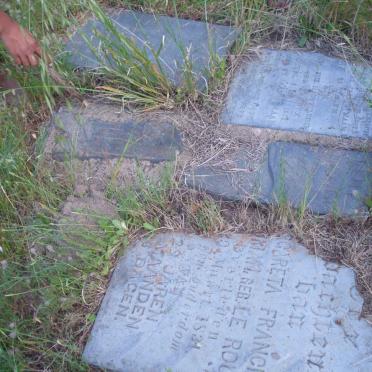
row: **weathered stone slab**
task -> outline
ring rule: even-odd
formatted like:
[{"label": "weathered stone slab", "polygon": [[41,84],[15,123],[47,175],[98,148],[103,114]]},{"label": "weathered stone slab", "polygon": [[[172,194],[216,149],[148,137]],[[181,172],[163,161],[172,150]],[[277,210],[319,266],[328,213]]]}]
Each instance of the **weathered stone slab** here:
[{"label": "weathered stone slab", "polygon": [[134,158],[141,160],[149,160],[155,162],[175,160],[176,152],[180,150],[182,145],[180,135],[176,128],[170,122],[164,122],[148,119],[136,119],[132,116],[123,114],[121,120],[117,121],[107,121],[100,117],[96,117],[88,116],[76,110],[63,109],[54,117],[54,123],[60,132],[57,143],[52,154],[54,159],[59,160],[63,160],[67,157],[76,157],[82,160],[95,158],[98,159],[105,159],[121,157]]},{"label": "weathered stone slab", "polygon": [[275,202],[281,198],[288,200],[292,205],[299,207],[303,204],[316,213],[324,214],[332,212],[341,215],[350,215],[368,210],[364,200],[372,195],[372,153],[344,150],[337,150],[328,148],[281,142],[270,144],[268,152],[268,166],[266,170],[271,177],[273,186],[271,196]]},{"label": "weathered stone slab", "polygon": [[[137,43],[138,47],[146,51],[149,58],[156,64],[153,51],[158,52],[160,49],[159,58],[161,66],[166,76],[176,85],[181,85],[183,78],[183,72],[185,68],[185,55],[189,58],[192,65],[192,71],[196,76],[199,88],[205,88],[207,75],[205,71],[209,66],[213,55],[224,57],[237,36],[237,29],[231,27],[216,25],[164,16],[159,16],[131,11],[119,11],[110,18],[119,31]],[[75,34],[66,46],[66,50],[70,56],[69,60],[75,67],[94,69],[100,67],[100,60],[111,63],[103,50],[99,40],[95,35],[95,30],[105,35],[109,35],[102,23],[96,20],[89,20],[85,26]],[[94,53],[81,35],[85,35],[90,42],[96,53]],[[97,60],[96,52],[101,57]]]},{"label": "weathered stone slab", "polygon": [[[262,170],[255,172],[250,170],[250,163],[245,157],[243,152],[238,152],[230,157],[230,167],[225,167],[204,165],[191,170],[184,178],[186,186],[203,191],[207,192],[215,197],[231,201],[240,201],[248,198],[266,202],[268,197],[262,199],[262,195],[270,194],[272,189],[271,183],[267,182],[262,182],[261,178]],[[262,185],[266,186],[266,190],[262,190]]]},{"label": "weathered stone slab", "polygon": [[115,271],[84,352],[84,360],[93,365],[118,371],[175,371],[179,372],[200,371],[337,371],[370,371],[372,367],[371,349],[372,341],[372,329],[366,321],[359,319],[362,301],[356,289],[352,270],[310,256],[306,249],[285,237],[260,238],[241,235],[232,235],[213,239],[183,234],[163,234],[136,244],[128,249]]},{"label": "weathered stone slab", "polygon": [[366,198],[371,196],[372,188],[372,153],[336,149],[284,142],[277,142],[269,145],[268,152],[260,169],[253,173],[249,171],[249,163],[238,159],[240,172],[228,172],[219,168],[203,166],[196,169],[187,176],[185,180],[188,186],[200,189],[218,197],[229,200],[241,200],[249,198],[265,203],[289,202],[293,207],[300,207],[305,206],[314,212],[320,214],[335,213],[339,215],[349,215],[367,213]]},{"label": "weathered stone slab", "polygon": [[372,79],[372,68],[349,64],[339,59],[329,57],[317,53],[264,49],[259,59],[247,62],[238,71],[231,85],[222,117],[224,123],[291,131],[298,131],[335,136],[368,138],[372,137],[372,111],[367,100],[371,99],[370,91]]}]

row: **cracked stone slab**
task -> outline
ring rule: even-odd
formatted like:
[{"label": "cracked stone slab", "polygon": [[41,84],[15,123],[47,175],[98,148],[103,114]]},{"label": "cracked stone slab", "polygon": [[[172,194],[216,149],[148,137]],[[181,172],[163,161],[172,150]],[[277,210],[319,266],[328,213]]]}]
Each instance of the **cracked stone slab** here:
[{"label": "cracked stone slab", "polygon": [[198,167],[185,177],[185,181],[188,186],[200,189],[218,197],[229,200],[242,200],[249,198],[265,203],[288,202],[296,208],[305,206],[314,212],[320,214],[335,213],[339,215],[350,215],[368,213],[365,201],[372,193],[372,153],[336,149],[284,142],[276,142],[269,145],[267,153],[258,171],[249,173],[249,163],[242,160],[239,153],[237,162],[241,170],[237,172],[228,172],[218,167]]},{"label": "cracked stone slab", "polygon": [[245,62],[234,76],[221,117],[224,123],[255,127],[304,132],[334,136],[351,137],[366,139],[372,138],[372,109],[368,106],[372,96],[370,92],[372,79],[372,67],[350,64],[340,59],[328,57],[319,53],[263,49],[258,59]]},{"label": "cracked stone slab", "polygon": [[[207,70],[212,59],[215,55],[222,58],[226,56],[228,51],[238,34],[238,29],[232,27],[210,24],[203,22],[181,19],[165,16],[156,16],[152,14],[130,11],[117,11],[110,17],[114,24],[121,33],[135,42],[137,46],[145,51],[152,62],[156,63],[153,51],[158,52],[160,49],[159,58],[160,64],[165,74],[177,87],[183,83],[183,72],[185,68],[185,55],[187,55],[192,65],[192,71],[196,78],[199,89],[205,88],[207,83]],[[95,69],[100,67],[101,61],[110,65],[110,59],[106,55],[100,42],[96,35],[95,30],[106,36],[111,36],[100,21],[90,19],[71,39],[67,44],[65,50],[68,55],[68,59],[75,67],[82,68]],[[96,53],[92,52],[91,48],[82,35],[90,42]]]},{"label": "cracked stone slab", "polygon": [[262,238],[236,234],[208,238],[178,233],[166,233],[136,243],[126,251],[115,270],[83,354],[84,361],[101,368],[125,372],[170,370],[179,372],[200,371],[276,371],[280,372],[321,370],[338,372],[355,371],[366,372],[372,369],[371,347],[372,341],[372,327],[359,316],[363,302],[355,287],[354,273],[351,269],[327,262],[309,254],[305,248],[286,237],[274,237]]},{"label": "cracked stone slab", "polygon": [[89,115],[77,109],[62,108],[53,118],[54,127],[58,133],[55,134],[55,143],[52,153],[53,158],[61,161],[67,158],[75,157],[81,160],[94,159],[106,159],[123,157],[141,160],[148,160],[153,162],[170,161],[175,159],[177,152],[181,150],[182,142],[178,130],[169,122],[157,121],[148,117],[139,119],[127,114],[123,113],[114,121],[98,115]]},{"label": "cracked stone slab", "polygon": [[240,151],[231,155],[230,164],[224,167],[219,166],[212,166],[206,165],[197,167],[186,173],[184,179],[186,186],[203,191],[205,191],[215,197],[230,201],[241,201],[247,198],[255,199],[262,202],[267,202],[269,193],[271,192],[272,186],[270,182],[262,182],[264,166],[257,170],[252,170],[250,162],[244,155],[244,151]]}]

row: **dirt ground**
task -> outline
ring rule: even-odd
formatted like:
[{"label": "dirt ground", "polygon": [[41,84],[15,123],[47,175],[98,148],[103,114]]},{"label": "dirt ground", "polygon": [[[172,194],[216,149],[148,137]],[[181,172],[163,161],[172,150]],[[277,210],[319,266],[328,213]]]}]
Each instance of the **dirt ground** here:
[{"label": "dirt ground", "polygon": [[[253,169],[261,163],[268,144],[279,139],[283,140],[328,146],[338,148],[371,149],[371,142],[330,138],[332,137],[250,128],[238,128],[222,125],[218,120],[219,112],[215,111],[212,115],[210,110],[192,104],[187,109],[169,112],[136,113],[142,118],[148,115],[172,122],[180,130],[183,140],[183,151],[176,159],[174,175],[176,182],[169,194],[168,209],[161,212],[162,228],[210,234],[218,234],[235,232],[262,235],[279,234],[288,234],[308,248],[310,252],[326,259],[338,262],[352,268],[356,275],[359,290],[364,299],[362,316],[372,323],[372,218],[363,218],[358,220],[342,219],[330,216],[317,216],[307,213],[300,221],[296,216],[296,212],[289,208],[284,211],[274,206],[258,205],[248,199],[245,203],[216,202],[220,211],[210,231],[200,231],[193,221],[193,217],[205,198],[209,197],[196,191],[185,188],[182,183],[183,175],[186,170],[203,164],[219,164],[229,168],[229,156],[243,146]],[[70,169],[74,169],[75,185],[73,194],[66,202],[62,210],[62,215],[73,220],[78,211],[84,210],[94,212],[99,205],[103,205],[103,213],[107,205],[111,216],[113,201],[105,201],[107,188],[113,182],[122,188],[135,184],[139,167],[146,176],[156,182],[165,164],[124,158],[102,160],[94,159],[82,161],[74,160]],[[113,113],[112,106],[108,105],[94,109],[96,102],[89,102],[89,112],[99,112],[99,117],[105,120],[117,120],[120,116],[117,111]],[[47,147],[49,155],[53,147],[53,130]],[[48,157],[55,167],[59,165]],[[67,176],[60,173],[61,178]]]}]

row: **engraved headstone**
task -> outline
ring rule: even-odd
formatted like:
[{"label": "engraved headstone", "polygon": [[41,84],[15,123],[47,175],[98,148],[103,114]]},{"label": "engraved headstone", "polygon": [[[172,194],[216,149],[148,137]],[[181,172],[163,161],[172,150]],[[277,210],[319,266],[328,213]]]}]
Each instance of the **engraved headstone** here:
[{"label": "engraved headstone", "polygon": [[[237,37],[238,32],[236,28],[183,19],[131,11],[118,11],[110,17],[118,31],[135,42],[140,49],[144,50],[153,63],[157,63],[154,54],[160,52],[158,58],[165,75],[177,86],[181,85],[183,81],[183,72],[185,68],[185,59],[188,59],[200,89],[206,87],[207,70],[211,61],[215,56],[222,57],[226,56],[230,47]],[[102,23],[96,20],[89,20],[85,26],[76,33],[68,43],[66,47],[70,63],[79,68],[88,68],[92,69],[100,67],[102,59],[107,65],[112,62],[106,53],[107,51],[95,34],[95,30],[109,37],[110,35]],[[91,45],[87,44],[86,39]]]},{"label": "engraved headstone", "polygon": [[368,213],[366,200],[372,193],[372,153],[312,146],[304,144],[281,142],[276,142],[269,145],[267,154],[260,169],[255,172],[249,172],[249,162],[243,160],[241,154],[236,155],[237,172],[228,172],[218,166],[214,167],[203,166],[195,169],[187,175],[185,180],[187,185],[207,192],[222,199],[233,200],[243,200],[249,198],[265,203],[287,202],[294,207],[305,207],[318,214],[334,213],[340,215],[350,215]]},{"label": "engraved headstone", "polygon": [[107,120],[100,116],[88,115],[81,110],[63,108],[54,117],[54,127],[59,134],[55,134],[56,142],[52,154],[53,158],[57,160],[74,157],[82,160],[89,159],[106,159],[123,157],[156,162],[174,160],[177,152],[181,150],[182,144],[180,135],[177,129],[169,122],[158,121],[148,118],[137,119],[129,114],[122,113],[115,121]]},{"label": "engraved headstone", "polygon": [[363,66],[349,64],[341,59],[328,57],[318,53],[264,49],[257,59],[245,62],[238,71],[232,82],[227,98],[226,105],[222,113],[222,121],[226,124],[232,124],[292,131],[298,131],[335,136],[368,138],[372,138],[372,109],[369,103],[372,97],[370,91],[372,84],[372,68]]},{"label": "engraved headstone", "polygon": [[115,271],[97,317],[83,356],[86,361],[98,367],[127,372],[148,371],[175,371],[179,372],[200,371],[275,371],[279,372],[290,371],[370,371],[372,367],[371,349],[372,341],[372,328],[365,320],[359,319],[362,300],[355,287],[354,275],[351,269],[310,256],[304,247],[285,237],[260,238],[237,234],[222,237],[206,238],[193,235],[167,233],[139,242],[127,250]]}]

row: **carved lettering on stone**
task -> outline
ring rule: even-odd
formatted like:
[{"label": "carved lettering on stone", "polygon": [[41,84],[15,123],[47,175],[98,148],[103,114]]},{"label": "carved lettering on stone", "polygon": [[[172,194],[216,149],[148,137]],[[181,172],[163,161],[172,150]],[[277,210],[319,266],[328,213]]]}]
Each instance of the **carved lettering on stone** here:
[{"label": "carved lettering on stone", "polygon": [[170,369],[176,371],[287,371],[291,370],[340,371],[355,370],[355,364],[367,371],[372,362],[368,357],[372,340],[372,328],[364,321],[357,318],[363,302],[355,289],[354,276],[351,270],[309,255],[305,248],[285,237],[260,238],[238,235],[210,238],[171,233],[160,235],[146,241],[139,242],[128,249],[115,271],[84,353],[84,358],[93,365],[120,371],[150,371]]},{"label": "carved lettering on stone", "polygon": [[264,49],[257,60],[247,61],[237,73],[232,82],[227,98],[226,105],[222,114],[222,121],[226,124],[248,125],[249,126],[315,133],[336,136],[368,138],[372,138],[372,111],[369,106],[369,101],[372,97],[369,92],[372,79],[372,67],[353,65],[338,59],[325,56],[319,53]]}]

